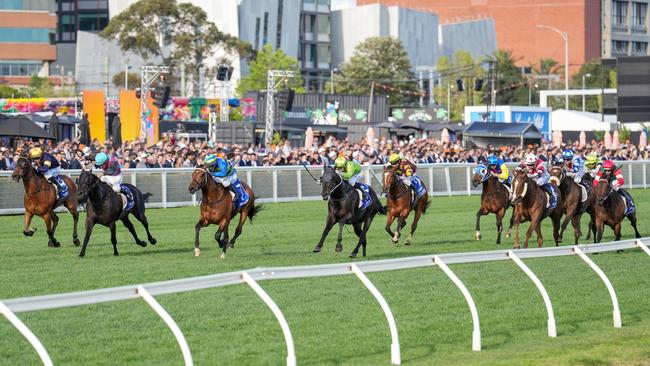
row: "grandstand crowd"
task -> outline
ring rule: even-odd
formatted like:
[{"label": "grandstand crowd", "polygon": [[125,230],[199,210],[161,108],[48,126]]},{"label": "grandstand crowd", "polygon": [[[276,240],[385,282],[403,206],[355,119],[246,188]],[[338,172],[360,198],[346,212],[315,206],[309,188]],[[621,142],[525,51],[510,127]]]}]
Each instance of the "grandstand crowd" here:
[{"label": "grandstand crowd", "polygon": [[27,152],[31,147],[38,146],[51,153],[59,160],[63,169],[78,169],[89,164],[97,152],[105,152],[116,155],[124,168],[170,168],[193,167],[203,165],[203,160],[208,153],[223,154],[237,166],[255,166],[316,165],[331,164],[339,154],[354,159],[365,165],[387,163],[390,153],[397,152],[414,163],[475,163],[483,161],[489,154],[497,154],[506,162],[519,162],[530,152],[536,153],[543,160],[560,158],[563,148],[571,147],[579,154],[585,155],[594,151],[600,156],[614,160],[641,160],[650,159],[650,150],[647,146],[640,149],[629,141],[625,141],[616,149],[607,149],[604,144],[593,140],[581,148],[577,142],[568,142],[559,147],[555,147],[549,142],[521,147],[516,145],[481,148],[464,148],[460,142],[445,143],[432,139],[389,140],[383,139],[374,141],[370,144],[363,141],[354,143],[329,137],[324,143],[307,148],[302,146],[294,147],[286,140],[269,150],[259,146],[230,145],[219,143],[213,145],[203,141],[162,141],[152,146],[147,146],[141,141],[126,142],[120,146],[114,146],[109,139],[104,145],[97,142],[85,146],[76,141],[63,141],[53,145],[41,145],[37,142],[17,140],[12,143],[15,148],[0,143],[0,170],[12,170],[20,154]]}]

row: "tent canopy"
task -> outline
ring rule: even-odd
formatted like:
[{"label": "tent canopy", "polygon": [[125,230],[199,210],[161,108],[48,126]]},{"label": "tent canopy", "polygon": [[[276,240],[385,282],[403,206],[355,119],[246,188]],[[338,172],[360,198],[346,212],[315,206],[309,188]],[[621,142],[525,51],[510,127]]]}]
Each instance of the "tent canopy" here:
[{"label": "tent canopy", "polygon": [[30,137],[35,138],[53,139],[53,136],[24,115],[8,116],[0,115],[0,136]]},{"label": "tent canopy", "polygon": [[473,122],[465,128],[463,134],[467,137],[495,137],[512,138],[539,139],[543,137],[542,133],[535,127],[533,123],[497,123]]}]

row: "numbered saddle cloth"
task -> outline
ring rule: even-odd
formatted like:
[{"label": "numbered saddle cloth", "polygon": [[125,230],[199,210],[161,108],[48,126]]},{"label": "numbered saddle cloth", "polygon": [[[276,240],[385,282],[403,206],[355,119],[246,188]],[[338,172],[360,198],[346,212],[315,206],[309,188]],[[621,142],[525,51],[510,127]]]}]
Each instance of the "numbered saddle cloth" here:
[{"label": "numbered saddle cloth", "polygon": [[416,199],[420,197],[424,194],[425,194],[426,190],[419,177],[417,176],[413,176],[411,180],[411,183],[415,192],[416,192]]},{"label": "numbered saddle cloth", "polygon": [[53,179],[55,179],[57,183],[55,186],[57,193],[57,199],[61,200],[62,199],[66,198],[69,194],[68,186],[66,184],[64,180],[61,176],[57,176]]},{"label": "numbered saddle cloth", "polygon": [[249,200],[250,198],[248,194],[245,190],[241,183],[238,181],[234,183],[233,182],[232,186],[235,196],[233,199],[235,210],[239,211]]},{"label": "numbered saddle cloth", "polygon": [[370,189],[368,185],[361,183],[357,183],[355,187],[358,191],[360,196],[359,204],[359,208],[361,209],[365,209],[369,207],[372,202],[372,198],[370,193]]},{"label": "numbered saddle cloth", "polygon": [[121,184],[123,185],[120,185],[121,190],[120,195],[122,199],[122,217],[131,210],[134,206],[135,202],[133,193],[129,188],[128,186]]}]

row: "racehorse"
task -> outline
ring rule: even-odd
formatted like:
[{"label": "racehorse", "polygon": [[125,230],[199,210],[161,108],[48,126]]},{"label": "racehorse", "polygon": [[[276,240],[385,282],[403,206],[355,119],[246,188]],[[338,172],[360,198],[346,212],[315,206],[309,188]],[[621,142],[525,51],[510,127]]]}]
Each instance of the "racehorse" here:
[{"label": "racehorse", "polygon": [[28,158],[21,156],[16,163],[16,167],[12,174],[12,179],[17,182],[22,179],[25,191],[24,199],[25,215],[23,234],[26,236],[33,236],[35,229],[30,228],[31,221],[34,215],[41,217],[44,219],[48,236],[48,247],[60,247],[60,244],[54,236],[58,223],[59,219],[54,210],[62,204],[67,208],[73,218],[73,242],[75,246],[79,246],[80,242],[78,238],[77,227],[79,214],[77,208],[78,202],[76,192],[77,188],[73,180],[67,176],[61,176],[68,187],[68,196],[60,202],[57,198],[57,193],[55,187],[32,167],[31,162]]},{"label": "racehorse", "polygon": [[[401,231],[406,224],[406,220],[412,210],[415,214],[411,227],[411,231],[404,244],[409,246],[421,215],[425,213],[430,204],[428,194],[425,187],[423,195],[416,199],[412,198],[415,193],[408,187],[400,182],[393,168],[385,167],[383,173],[383,193],[387,193],[387,221],[385,229],[392,238],[393,244],[397,244],[401,235]],[[398,222],[395,234],[391,230],[391,226],[396,218]]]},{"label": "racehorse", "polygon": [[367,244],[366,235],[376,214],[386,214],[386,207],[382,206],[372,188],[369,189],[372,201],[370,205],[364,209],[360,209],[360,198],[357,190],[341,177],[341,175],[330,166],[325,166],[323,173],[320,179],[321,187],[321,193],[323,200],[328,200],[328,214],[325,227],[320,240],[312,252],[321,252],[323,244],[329,232],[337,222],[339,225],[339,233],[336,246],[336,252],[341,252],[343,248],[341,243],[342,239],[342,229],[345,224],[349,224],[353,225],[355,233],[359,237],[359,242],[349,256],[351,258],[356,258],[360,247],[362,246],[362,255],[366,257],[366,246]]},{"label": "racehorse", "polygon": [[[595,219],[595,209],[594,207],[596,199],[593,191],[589,189],[584,190],[581,186],[574,182],[573,178],[568,177],[561,166],[554,166],[549,169],[551,180],[558,186],[563,200],[562,211],[566,218],[562,223],[559,235],[559,242],[562,242],[563,234],[570,221],[574,230],[574,237],[576,246],[581,235],[582,235],[580,227],[580,219],[583,213],[587,213],[590,215],[589,232],[594,234],[594,242],[596,232],[594,223]],[[586,190],[586,198],[583,196]]]},{"label": "racehorse", "polygon": [[145,202],[152,195],[148,193],[143,194],[134,186],[130,184],[122,184],[131,191],[134,201],[133,206],[129,211],[123,212],[123,202],[121,196],[113,190],[111,186],[101,180],[89,170],[82,169],[81,174],[78,179],[79,189],[78,194],[80,199],[86,200],[86,231],[82,248],[79,256],[83,259],[94,225],[99,224],[109,227],[111,234],[111,241],[113,248],[113,253],[116,257],[119,254],[117,250],[116,227],[115,223],[120,220],[132,235],[137,245],[144,247],[148,244],[144,241],[139,239],[136,232],[133,224],[129,218],[129,214],[133,214],[136,219],[141,222],[145,229],[147,234],[149,243],[155,246],[156,240],[151,234],[149,230],[148,221],[145,215]]},{"label": "racehorse", "polygon": [[[263,208],[260,206],[255,206],[255,198],[254,193],[247,184],[241,182],[242,186],[249,196],[249,200],[239,211],[235,209],[234,202],[229,190],[222,185],[215,182],[210,173],[205,168],[196,168],[193,173],[191,181],[188,188],[191,195],[201,189],[202,195],[200,210],[200,218],[195,227],[195,244],[193,255],[198,257],[201,253],[200,248],[199,235],[201,228],[211,224],[215,224],[219,226],[214,237],[222,251],[220,258],[225,259],[227,247],[234,248],[235,241],[240,235],[247,217],[252,223],[253,217]],[[239,212],[240,214],[239,222],[233,237],[229,243],[229,237],[228,230],[230,222]]]},{"label": "racehorse", "polygon": [[[493,212],[496,216],[497,235],[496,244],[500,244],[502,231],[503,231],[502,220],[507,210],[510,206],[510,193],[504,184],[500,183],[498,179],[490,174],[485,165],[479,164],[474,169],[472,179],[472,185],[475,187],[482,183],[481,205],[476,214],[476,227],[475,240],[481,240],[480,225],[480,217]],[[513,225],[514,211],[510,221],[510,228]]]},{"label": "racehorse", "polygon": [[[621,236],[621,222],[626,216],[626,209],[625,199],[619,194],[613,191],[608,179],[605,178],[599,179],[596,189],[595,221],[596,233],[595,239],[597,243],[601,242],[604,230],[604,225],[609,225],[614,231],[616,241],[620,240]],[[636,220],[636,211],[633,211],[627,215],[635,232],[636,239],[642,237],[637,229]]]},{"label": "racehorse", "polygon": [[541,231],[541,221],[545,218],[550,216],[553,226],[553,233],[556,246],[559,246],[559,234],[560,222],[562,214],[562,198],[557,187],[553,186],[556,191],[557,199],[556,207],[552,209],[547,206],[547,200],[550,200],[546,192],[527,176],[526,170],[518,167],[515,171],[513,182],[513,196],[512,201],[515,206],[514,219],[515,234],[514,243],[514,248],[520,248],[519,233],[519,224],[529,220],[531,223],[526,233],[524,247],[528,248],[528,242],[534,230],[537,235],[538,246],[541,247],[543,243],[543,237]]}]

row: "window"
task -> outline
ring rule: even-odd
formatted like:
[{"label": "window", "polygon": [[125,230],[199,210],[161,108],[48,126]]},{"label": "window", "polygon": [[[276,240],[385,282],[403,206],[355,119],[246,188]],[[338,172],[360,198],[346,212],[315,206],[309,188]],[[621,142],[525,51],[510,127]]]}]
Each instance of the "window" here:
[{"label": "window", "polygon": [[37,75],[40,71],[43,63],[36,61],[31,62],[15,63],[4,62],[0,62],[0,76],[26,76]]},{"label": "window", "polygon": [[49,29],[41,28],[0,28],[0,42],[9,42],[30,43],[34,42],[45,43],[50,43]]},{"label": "window", "polygon": [[317,18],[317,33],[320,34],[325,34],[329,35],[330,33],[330,19],[328,15],[318,15]]},{"label": "window", "polygon": [[265,45],[267,44],[268,26],[268,12],[266,12],[265,11],[264,16],[263,33],[262,44]]},{"label": "window", "polygon": [[621,1],[612,1],[612,27],[620,29],[627,29],[627,2]]},{"label": "window", "polygon": [[623,54],[627,54],[628,52],[628,42],[626,41],[619,41],[615,40],[613,41],[612,42],[612,53]]},{"label": "window", "polygon": [[80,13],[78,16],[79,30],[86,31],[100,31],[104,29],[108,23],[108,14],[104,13]]},{"label": "window", "polygon": [[632,2],[631,7],[631,26],[633,30],[637,30],[645,32],[647,28],[646,24],[647,16],[647,4],[644,3]]},{"label": "window", "polygon": [[321,64],[330,63],[330,48],[328,44],[319,44],[317,47],[317,55],[318,63]]},{"label": "window", "polygon": [[640,55],[646,55],[647,53],[648,43],[644,42],[632,42],[632,50],[633,54]]},{"label": "window", "polygon": [[81,10],[107,10],[108,8],[108,1],[106,0],[78,0],[78,8]]},{"label": "window", "polygon": [[283,16],[283,0],[279,0],[278,3],[277,23],[276,38],[276,49],[280,49],[281,47],[282,18]]}]

